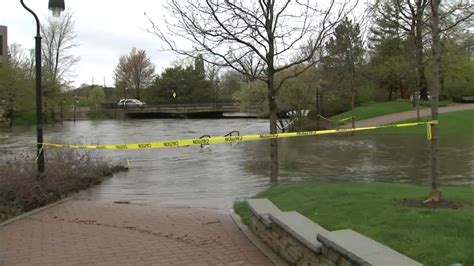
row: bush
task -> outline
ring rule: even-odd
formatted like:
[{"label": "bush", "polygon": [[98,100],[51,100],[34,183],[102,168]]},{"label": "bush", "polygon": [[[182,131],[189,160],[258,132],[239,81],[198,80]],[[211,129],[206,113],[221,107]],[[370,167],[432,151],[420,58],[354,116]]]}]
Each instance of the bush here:
[{"label": "bush", "polygon": [[444,85],[446,93],[453,99],[458,99],[464,96],[474,96],[474,77],[473,79],[474,71],[474,62],[470,61],[472,62],[467,62],[462,65],[457,69],[449,69],[446,74],[444,81]]},{"label": "bush", "polygon": [[82,190],[99,183],[105,178],[112,175],[116,171],[124,169],[123,167],[112,166],[96,150],[64,150],[55,149],[49,150],[45,153],[46,165],[46,170],[43,177],[38,178],[36,171],[35,156],[27,153],[15,154],[5,152],[1,155],[0,162],[0,221],[8,219],[11,217],[53,202],[65,197],[69,194],[75,192]]},{"label": "bush", "polygon": [[351,104],[350,100],[343,99],[336,97],[332,97],[327,99],[325,99],[323,104],[322,105],[322,112],[324,116],[329,117],[342,113],[343,113],[351,109]]}]

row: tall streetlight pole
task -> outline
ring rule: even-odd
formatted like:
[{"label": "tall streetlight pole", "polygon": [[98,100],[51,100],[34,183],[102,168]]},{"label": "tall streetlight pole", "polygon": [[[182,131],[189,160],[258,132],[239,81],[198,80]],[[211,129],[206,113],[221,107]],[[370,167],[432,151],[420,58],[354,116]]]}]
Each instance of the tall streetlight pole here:
[{"label": "tall streetlight pole", "polygon": [[[40,23],[37,15],[29,8],[24,4],[24,0],[20,0],[21,4],[26,10],[32,14],[36,22],[36,27],[37,29],[35,39],[35,64],[36,80],[35,84],[36,88],[36,115],[37,137],[37,172],[40,177],[44,173],[45,167],[43,144],[43,127],[42,104],[42,80],[41,65],[42,67],[41,58],[41,44]],[[53,11],[53,16],[58,17],[65,8],[64,0],[50,0],[49,3],[48,8]]]}]

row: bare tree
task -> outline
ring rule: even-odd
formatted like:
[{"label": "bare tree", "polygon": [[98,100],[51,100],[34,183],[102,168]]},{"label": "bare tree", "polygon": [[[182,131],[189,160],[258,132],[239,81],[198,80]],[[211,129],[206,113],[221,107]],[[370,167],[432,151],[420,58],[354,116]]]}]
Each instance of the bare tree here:
[{"label": "bare tree", "polygon": [[80,61],[80,57],[71,53],[72,49],[78,46],[76,39],[77,35],[74,28],[75,27],[75,23],[73,19],[73,12],[67,11],[61,18],[59,22],[50,17],[43,25],[41,32],[43,37],[42,48],[43,61],[46,77],[54,84],[61,84],[65,83],[67,78],[71,76],[72,68]]},{"label": "bare tree", "polygon": [[151,61],[145,50],[138,50],[134,47],[128,55],[124,55],[120,57],[119,62],[114,71],[115,81],[116,79],[116,84],[122,87],[127,90],[133,90],[135,99],[141,99],[141,94],[140,90],[148,87],[151,83],[154,76],[155,67]]},{"label": "bare tree", "polygon": [[[269,109],[270,125],[270,134],[277,134],[277,113],[276,94],[286,81],[299,75],[304,72],[316,62],[315,55],[335,27],[353,8],[345,2],[341,3],[331,0],[322,7],[309,0],[286,1],[266,0],[205,0],[201,1],[187,0],[168,0],[166,7],[170,12],[170,18],[165,18],[166,30],[162,30],[153,20],[149,19],[151,26],[150,31],[167,44],[169,49],[183,55],[195,57],[201,53],[206,62],[219,66],[231,68],[252,80],[261,80],[266,84]],[[276,139],[270,139],[271,178],[276,179],[278,175],[278,152]],[[280,80],[275,79],[276,74],[286,70],[294,70],[291,74]],[[186,49],[185,44],[191,44],[192,48]],[[305,67],[293,67],[299,65],[305,65]]]},{"label": "bare tree", "polygon": [[34,53],[34,49],[27,49],[23,48],[21,44],[14,43],[9,46],[8,52],[9,50],[9,62],[12,67],[22,70],[26,77],[27,78],[34,78],[34,68],[35,62]]},{"label": "bare tree", "polygon": [[[430,17],[428,24],[431,34],[432,67],[431,106],[431,120],[438,120],[439,95],[441,84],[441,61],[442,57],[441,50],[441,34],[447,34],[459,25],[466,23],[473,23],[468,21],[473,15],[472,9],[474,5],[467,2],[463,4],[462,2],[452,4],[442,5],[440,0],[430,0]],[[430,148],[430,157],[431,169],[430,173],[432,188],[430,195],[426,202],[438,202],[442,200],[442,194],[439,188],[440,184],[439,148],[439,128],[437,123],[431,125],[432,136]]]}]

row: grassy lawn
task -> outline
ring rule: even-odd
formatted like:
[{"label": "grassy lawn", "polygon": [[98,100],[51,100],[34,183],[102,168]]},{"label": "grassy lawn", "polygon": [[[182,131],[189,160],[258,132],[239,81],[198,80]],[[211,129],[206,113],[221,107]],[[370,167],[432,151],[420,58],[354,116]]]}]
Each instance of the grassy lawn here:
[{"label": "grassy lawn", "polygon": [[[422,209],[402,207],[397,205],[398,200],[405,198],[416,199],[423,199],[428,196],[430,188],[426,186],[420,186],[400,184],[366,183],[307,183],[294,185],[276,186],[256,196],[265,197],[271,200],[284,211],[296,210],[312,220],[331,230],[350,228],[370,237],[427,265],[449,265],[457,262],[466,265],[474,265],[474,187],[442,187],[443,194],[446,199],[465,202],[466,206],[458,210],[450,209]],[[454,138],[458,138],[474,140],[474,110],[461,111],[441,114],[439,120],[440,134],[442,142]],[[426,135],[426,125],[416,127],[394,128],[375,130],[357,134],[392,134],[396,135],[413,134]],[[248,222],[249,213],[244,203],[236,203],[234,209]],[[422,121],[428,121],[430,117],[424,117]],[[398,123],[417,121],[414,119]],[[469,145],[470,141],[465,144]]]},{"label": "grassy lawn", "polygon": [[[362,105],[355,108],[354,112],[356,120],[362,120],[376,117],[386,115],[402,112],[409,111],[414,109],[411,102],[407,100],[398,100],[398,101],[371,103]],[[330,118],[336,120],[347,118],[352,116],[352,111],[348,111],[337,115]],[[420,102],[420,108],[430,108],[430,102],[424,102],[421,104]],[[440,102],[440,107],[447,106],[450,102]],[[350,120],[343,122],[343,124],[350,123]]]},{"label": "grassy lawn", "polygon": [[[460,111],[441,114],[439,116],[439,121],[440,137],[447,136],[451,137],[456,136],[454,137],[470,138],[474,141],[474,110],[466,110],[464,111]],[[370,131],[370,134],[374,133],[387,134],[426,134],[426,126],[417,126],[415,127],[395,128],[381,129]],[[416,119],[412,119],[404,121],[398,122],[396,124],[403,123],[416,122]],[[429,121],[431,117],[422,117],[420,121]]]},{"label": "grassy lawn", "polygon": [[[416,199],[423,199],[429,194],[430,188],[425,186],[420,186],[400,184],[368,183],[306,183],[293,185],[278,185],[258,195],[257,198],[268,198],[284,211],[295,210],[330,230],[336,230],[350,228],[376,240],[398,251],[427,265],[449,265],[457,262],[466,265],[474,265],[474,187],[446,187],[442,189],[445,198],[466,203],[462,209],[422,209],[403,207],[397,205],[398,200],[405,198]],[[247,222],[249,217],[249,212],[244,203],[236,203],[234,209]]]},{"label": "grassy lawn", "polygon": [[[354,110],[356,120],[362,120],[380,116],[412,110],[412,105],[410,101],[393,101],[389,102],[372,103],[356,107]],[[352,111],[348,111],[334,116],[330,119],[338,120],[353,116],[352,115]],[[350,122],[349,120],[344,123]]]}]

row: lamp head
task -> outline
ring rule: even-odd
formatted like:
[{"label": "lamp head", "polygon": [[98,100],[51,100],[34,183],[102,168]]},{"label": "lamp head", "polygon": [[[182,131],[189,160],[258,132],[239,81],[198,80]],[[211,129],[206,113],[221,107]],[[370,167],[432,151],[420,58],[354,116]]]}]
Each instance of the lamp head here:
[{"label": "lamp head", "polygon": [[49,0],[49,4],[48,6],[49,10],[52,10],[54,18],[55,17],[59,17],[61,13],[61,12],[65,10],[65,5],[64,0]]}]

